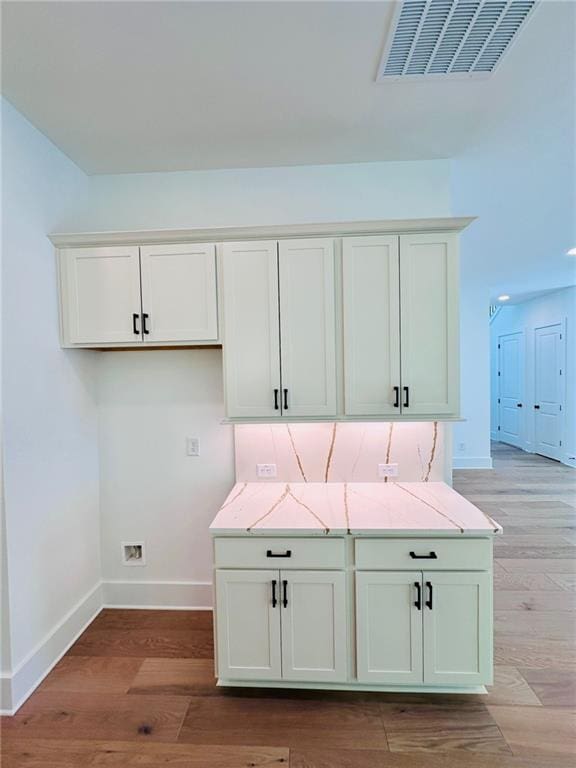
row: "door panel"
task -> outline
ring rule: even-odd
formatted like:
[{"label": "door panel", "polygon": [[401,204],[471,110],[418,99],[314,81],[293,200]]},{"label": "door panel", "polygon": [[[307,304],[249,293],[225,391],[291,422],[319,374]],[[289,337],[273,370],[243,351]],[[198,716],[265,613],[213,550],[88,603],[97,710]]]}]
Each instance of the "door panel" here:
[{"label": "door panel", "polygon": [[400,302],[402,399],[402,413],[408,416],[459,415],[459,340],[458,272],[457,235],[450,233],[442,234],[400,235]]},{"label": "door panel", "polygon": [[535,417],[535,451],[539,454],[558,460],[561,458],[563,381],[563,366],[562,328],[560,324],[535,328],[535,404],[540,408],[534,409]]},{"label": "door panel", "polygon": [[218,668],[219,678],[230,679],[280,680],[281,675],[280,602],[273,606],[272,597],[272,581],[278,588],[279,572],[274,570],[262,571],[238,570],[216,570]]},{"label": "door panel", "polygon": [[278,417],[281,409],[275,409],[274,389],[280,393],[280,352],[278,296],[278,268],[277,245],[275,241],[227,243],[223,246],[224,337],[223,344],[227,413],[228,417]]},{"label": "door panel", "polygon": [[422,573],[414,572],[356,572],[357,644],[357,672],[359,683],[421,684],[423,679],[422,632],[422,610],[415,605],[418,594],[417,584],[421,587]]},{"label": "door panel", "polygon": [[279,265],[282,387],[286,391],[282,399],[284,416],[332,416],[336,414],[336,374],[335,281],[333,240],[329,239],[282,240],[279,244]]},{"label": "door panel", "polygon": [[143,312],[148,314],[147,325],[149,333],[144,335],[144,340],[149,342],[190,341],[217,340],[216,260],[214,244],[181,244],[177,245],[153,246],[141,247],[141,259],[142,298]]},{"label": "door panel", "polygon": [[[499,436],[501,441],[518,447],[523,447],[523,410],[524,356],[524,332],[517,332],[500,336],[498,341],[499,345],[498,377],[499,383]],[[518,407],[520,402],[523,407]]]},{"label": "door panel", "polygon": [[[424,572],[425,605],[423,609],[424,631],[424,683],[432,685],[479,685],[492,683],[492,622],[491,577],[489,572],[454,572],[448,573]],[[425,603],[431,599],[431,608]]]},{"label": "door panel", "polygon": [[[137,246],[78,248],[63,249],[60,253],[62,270],[66,288],[64,295],[64,309],[70,342],[78,344],[141,342],[141,334],[134,332],[135,328],[140,330],[140,317],[141,311],[139,250]],[[132,315],[138,315],[135,322]]]},{"label": "door panel", "polygon": [[394,407],[395,399],[394,387],[400,387],[400,317],[399,294],[399,252],[397,236],[343,237],[344,356],[345,362],[345,414],[350,415],[398,415],[401,409]]},{"label": "door panel", "polygon": [[347,679],[347,631],[345,589],[345,576],[344,572],[324,571],[281,571],[282,598],[286,597],[287,605],[282,608],[282,656],[283,678],[287,680],[341,682]]}]

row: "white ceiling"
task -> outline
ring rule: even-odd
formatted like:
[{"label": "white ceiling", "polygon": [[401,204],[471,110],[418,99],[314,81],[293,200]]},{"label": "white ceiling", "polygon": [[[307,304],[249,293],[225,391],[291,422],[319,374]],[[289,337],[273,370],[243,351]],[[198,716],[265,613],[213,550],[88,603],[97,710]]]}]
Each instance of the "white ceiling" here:
[{"label": "white ceiling", "polygon": [[515,100],[526,97],[526,84],[548,87],[541,79],[561,55],[547,31],[547,16],[553,3],[541,3],[494,75],[489,80],[377,84],[374,79],[392,16],[392,2],[3,2],[3,94],[88,174],[310,164],[453,157],[473,146],[492,125],[495,113],[502,119],[515,109]]}]

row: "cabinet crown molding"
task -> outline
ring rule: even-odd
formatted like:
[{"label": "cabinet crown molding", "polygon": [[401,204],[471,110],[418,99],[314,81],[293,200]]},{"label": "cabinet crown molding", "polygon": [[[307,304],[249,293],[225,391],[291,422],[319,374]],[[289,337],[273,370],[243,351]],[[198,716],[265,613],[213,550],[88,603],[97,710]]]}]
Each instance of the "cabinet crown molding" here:
[{"label": "cabinet crown molding", "polygon": [[449,217],[445,218],[404,219],[353,221],[255,226],[197,228],[195,229],[169,229],[95,232],[83,233],[53,233],[48,236],[53,245],[59,248],[116,245],[144,245],[195,242],[217,242],[266,239],[279,239],[301,237],[334,237],[359,234],[365,235],[391,233],[395,234],[427,232],[460,232],[470,225],[477,217]]}]

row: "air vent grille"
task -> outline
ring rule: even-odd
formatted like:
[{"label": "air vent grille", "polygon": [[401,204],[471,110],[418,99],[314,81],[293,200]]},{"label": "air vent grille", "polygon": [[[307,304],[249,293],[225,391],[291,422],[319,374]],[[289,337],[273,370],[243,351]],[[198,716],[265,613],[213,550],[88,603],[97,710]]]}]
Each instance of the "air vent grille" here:
[{"label": "air vent grille", "polygon": [[493,72],[505,52],[536,4],[537,0],[404,0],[399,5],[379,70],[377,80],[405,77],[483,75]]}]

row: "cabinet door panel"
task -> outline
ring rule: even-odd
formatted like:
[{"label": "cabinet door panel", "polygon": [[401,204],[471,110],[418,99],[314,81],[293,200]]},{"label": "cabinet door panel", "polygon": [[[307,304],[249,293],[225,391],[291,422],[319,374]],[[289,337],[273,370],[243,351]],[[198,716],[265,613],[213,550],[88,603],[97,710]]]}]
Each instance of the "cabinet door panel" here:
[{"label": "cabinet door panel", "polygon": [[433,685],[472,685],[490,684],[492,675],[492,623],[491,578],[489,572],[454,572],[448,573],[424,572],[425,597],[429,601],[431,584],[432,596],[432,608],[424,607],[424,682]]},{"label": "cabinet door panel", "polygon": [[227,415],[231,417],[278,417],[281,411],[274,408],[274,389],[280,390],[280,342],[279,331],[277,242],[227,243],[223,246],[224,336],[223,342]]},{"label": "cabinet door panel", "polygon": [[367,236],[343,238],[344,353],[345,367],[345,411],[347,415],[399,415],[400,409],[394,406],[395,400],[394,387],[400,387],[400,319],[399,296],[399,253],[397,236]]},{"label": "cabinet door panel", "polygon": [[280,610],[280,602],[274,607],[272,603],[272,583],[274,579],[278,588],[279,571],[217,570],[216,575],[218,666],[219,677],[225,679],[243,679],[276,680],[281,678]]},{"label": "cabinet door panel", "polygon": [[180,244],[161,246],[147,246],[141,248],[142,303],[144,313],[148,313],[147,326],[149,333],[144,335],[144,340],[152,342],[217,340],[216,260],[214,244]]},{"label": "cabinet door panel", "polygon": [[318,571],[281,571],[282,598],[286,589],[287,606],[282,608],[282,636],[283,678],[288,680],[338,682],[346,681],[347,671],[347,631],[345,593],[345,576],[343,572]]},{"label": "cabinet door panel", "polygon": [[282,387],[287,389],[285,416],[331,416],[336,414],[336,370],[335,355],[336,347],[334,249],[332,239],[283,240],[279,245],[281,348]]},{"label": "cabinet door panel", "polygon": [[423,679],[422,629],[422,613],[415,604],[418,593],[416,582],[421,586],[422,572],[356,572],[357,665],[358,680],[363,683],[420,684]]},{"label": "cabinet door panel", "polygon": [[400,298],[401,320],[401,365],[402,387],[409,387],[408,398],[404,391],[402,413],[409,416],[458,415],[459,410],[458,285],[457,242],[456,234],[440,234],[404,235],[400,237]]},{"label": "cabinet door panel", "polygon": [[65,327],[69,342],[79,344],[141,342],[141,334],[134,332],[133,314],[138,315],[135,328],[139,329],[141,308],[139,251],[138,247],[120,247],[74,248],[60,250],[61,266],[65,289],[62,296]]}]

